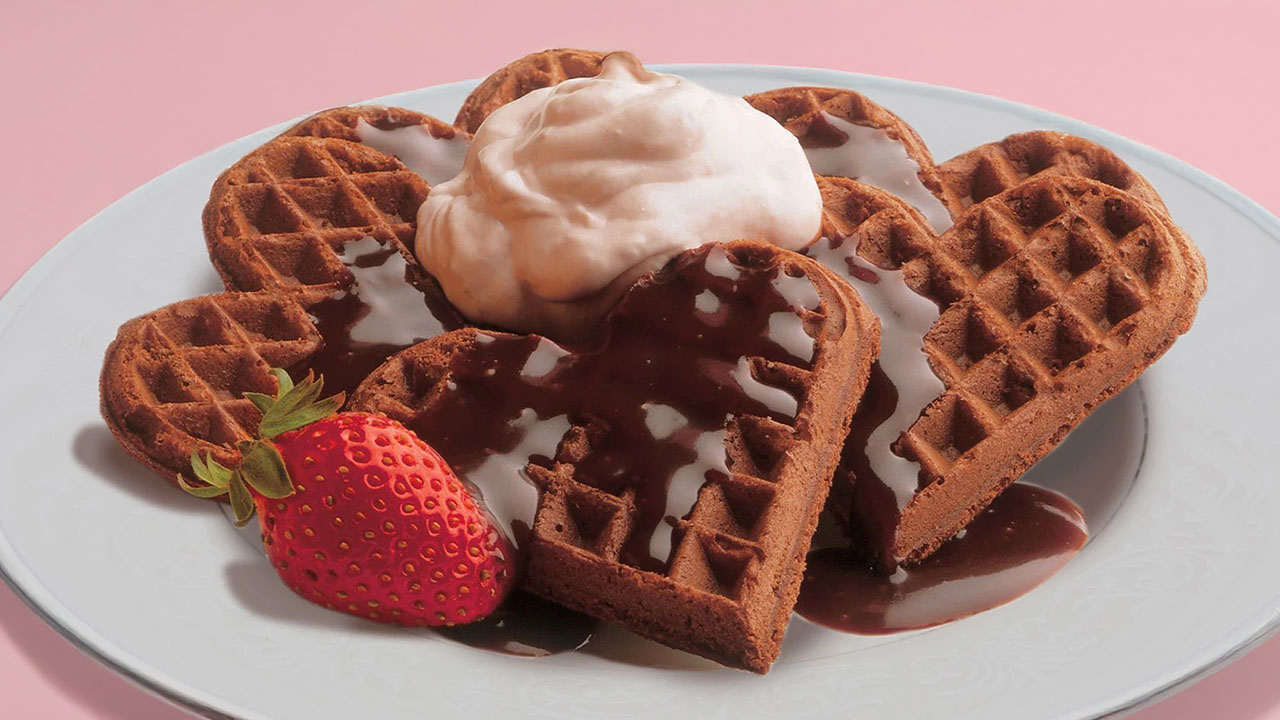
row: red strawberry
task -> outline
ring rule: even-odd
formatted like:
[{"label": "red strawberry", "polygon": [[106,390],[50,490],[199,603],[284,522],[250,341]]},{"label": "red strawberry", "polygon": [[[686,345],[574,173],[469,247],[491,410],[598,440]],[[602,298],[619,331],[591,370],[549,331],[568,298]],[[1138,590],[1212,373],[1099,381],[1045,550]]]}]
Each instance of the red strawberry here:
[{"label": "red strawberry", "polygon": [[295,387],[284,371],[272,370],[279,383],[278,395],[245,394],[263,411],[259,439],[241,442],[242,465],[235,471],[193,454],[193,472],[209,487],[194,487],[179,479],[187,491],[205,498],[228,494],[239,524],[247,523],[256,508],[268,557],[287,586],[313,603],[375,620],[410,625],[453,625],[474,621],[492,613],[512,586],[514,553],[510,542],[437,453],[410,430],[384,416],[361,413],[334,413],[344,400],[341,395],[318,401],[322,382],[309,376]]}]

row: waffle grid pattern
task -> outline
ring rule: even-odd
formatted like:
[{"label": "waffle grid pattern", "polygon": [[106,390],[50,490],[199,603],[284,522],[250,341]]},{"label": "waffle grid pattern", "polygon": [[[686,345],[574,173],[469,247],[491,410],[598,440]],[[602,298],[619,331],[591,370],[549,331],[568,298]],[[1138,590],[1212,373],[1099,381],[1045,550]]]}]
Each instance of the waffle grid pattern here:
[{"label": "waffle grid pattern", "polygon": [[1129,193],[1160,210],[1165,210],[1162,200],[1150,184],[1109,150],[1083,138],[1050,131],[1033,131],[1011,135],[999,141],[976,147],[936,167],[936,175],[941,187],[940,197],[953,215],[957,216],[970,206],[1018,185],[1033,177],[1057,175],[1093,179]]},{"label": "waffle grid pattern", "polygon": [[[759,562],[766,550],[759,544],[760,520],[778,497],[779,463],[797,442],[797,424],[787,424],[766,416],[740,415],[730,420],[725,447],[731,475],[707,482],[700,491],[689,519],[679,521],[678,530],[683,539],[676,543],[666,575],[682,586],[734,599],[751,588],[758,578]],[[529,468],[546,486],[559,482],[563,488],[540,513],[534,529],[539,542],[562,543],[591,553],[609,563],[621,563],[621,548],[632,532],[628,494],[616,495],[573,473],[574,465],[608,442],[605,428],[581,426],[572,429],[573,437],[561,446],[552,468]],[[812,367],[758,357],[748,358],[753,378],[765,385],[786,389],[805,408],[806,389],[813,384]],[[820,309],[798,311],[809,332],[819,331],[826,320]],[[731,256],[731,261],[746,272],[761,270],[747,259]],[[792,264],[783,270],[796,275],[803,271]],[[654,342],[662,344],[666,341],[659,333]]]},{"label": "waffle grid pattern", "polygon": [[300,305],[285,296],[269,293],[228,293],[181,301],[133,321],[121,331],[122,338],[109,353],[104,371],[104,383],[109,383],[115,392],[104,396],[104,403],[112,405],[108,418],[118,418],[133,441],[127,445],[131,452],[171,480],[180,472],[190,481],[190,455],[193,450],[209,451],[217,461],[234,466],[240,461],[234,443],[253,437],[261,413],[241,395],[246,391],[275,393],[275,381],[267,371],[272,367],[290,367],[311,353],[318,343],[317,332]]},{"label": "waffle grid pattern", "polygon": [[947,305],[925,339],[932,365],[950,390],[907,433],[907,446],[922,459],[929,477],[941,477],[947,465],[1000,427],[1003,417],[1036,398],[1037,390],[1068,383],[1087,363],[1086,357],[1108,340],[1117,344],[1132,327],[1123,322],[1152,303],[1153,288],[1159,289],[1168,281],[1167,261],[1173,245],[1162,224],[1131,197],[1087,183],[1036,180],[982,204],[939,239],[939,252],[907,262],[932,265],[927,271],[943,291],[932,296]]},{"label": "waffle grid pattern", "polygon": [[329,138],[280,137],[259,149],[228,170],[215,186],[205,213],[205,230],[212,260],[231,290],[277,289],[315,299],[331,294],[349,275],[338,256],[338,249],[346,242],[366,236],[407,246],[413,242],[416,209],[427,195],[428,185],[394,158],[349,141]]}]

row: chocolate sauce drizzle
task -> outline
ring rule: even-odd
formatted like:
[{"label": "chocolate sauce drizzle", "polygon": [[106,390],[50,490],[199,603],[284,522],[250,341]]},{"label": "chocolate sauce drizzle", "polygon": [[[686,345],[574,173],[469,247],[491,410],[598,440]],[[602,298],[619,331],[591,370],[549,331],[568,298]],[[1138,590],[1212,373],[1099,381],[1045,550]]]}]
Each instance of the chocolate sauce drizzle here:
[{"label": "chocolate sauce drizzle", "polygon": [[934,302],[910,290],[901,272],[878,267],[858,255],[859,235],[831,239],[822,238],[808,249],[808,254],[836,272],[861,293],[862,298],[881,320],[881,351],[853,419],[836,473],[832,494],[840,503],[847,503],[850,517],[847,529],[853,541],[888,570],[898,559],[893,557],[894,542],[902,511],[926,481],[917,463],[906,458],[895,445],[897,440],[917,419],[926,406],[946,389],[930,366],[922,345],[924,336],[940,314]]},{"label": "chocolate sauce drizzle", "polygon": [[[629,495],[634,503],[633,528],[620,554],[623,563],[661,573],[668,565],[673,521],[687,516],[703,483],[732,472],[724,444],[728,426],[734,416],[753,415],[793,423],[798,404],[791,392],[755,378],[752,367],[761,359],[808,368],[812,361],[812,339],[806,352],[793,333],[803,331],[798,320],[806,305],[816,309],[818,297],[809,280],[786,275],[770,264],[746,266],[733,261],[722,246],[708,246],[682,255],[666,269],[632,290],[613,312],[597,345],[571,351],[539,336],[481,335],[478,343],[453,355],[443,393],[410,426],[445,457],[460,476],[467,476],[491,455],[512,453],[525,435],[517,419],[531,410],[541,419],[565,416],[573,427],[560,444],[558,459],[573,462],[575,479],[616,495]],[[534,455],[528,462],[551,468],[554,458]]]},{"label": "chocolate sauce drizzle", "polygon": [[328,390],[350,392],[391,355],[416,343],[458,326],[455,313],[430,293],[421,291],[414,283],[429,282],[414,277],[409,264],[392,244],[382,244],[371,236],[345,244],[338,252],[347,269],[341,290],[310,307],[309,312],[322,338],[321,347],[305,362],[305,367],[324,377]]},{"label": "chocolate sauce drizzle", "polygon": [[[869,444],[872,433],[893,415],[899,401],[898,390],[877,361],[873,364],[866,388],[852,419],[833,482],[841,485],[832,491],[847,507],[841,508],[851,515],[845,531],[864,557],[890,557],[903,507],[893,486],[880,478],[871,467]],[[848,491],[847,499],[841,492]]]}]

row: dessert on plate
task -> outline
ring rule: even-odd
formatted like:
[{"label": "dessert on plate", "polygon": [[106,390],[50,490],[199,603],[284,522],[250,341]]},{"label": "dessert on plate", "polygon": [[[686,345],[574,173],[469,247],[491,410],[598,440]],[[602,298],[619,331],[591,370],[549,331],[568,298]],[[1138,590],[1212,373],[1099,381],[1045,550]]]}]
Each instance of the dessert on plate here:
[{"label": "dessert on plate", "polygon": [[466,99],[453,124],[399,107],[356,106],[318,112],[243,158],[217,179],[202,218],[209,256],[227,292],[179,302],[125,323],[106,354],[101,383],[103,417],[126,451],[190,493],[228,499],[242,523],[257,510],[269,558],[289,586],[312,602],[373,619],[410,625],[511,627],[530,600],[624,626],[646,638],[732,666],[765,673],[775,660],[793,609],[837,604],[805,568],[822,511],[842,528],[848,568],[888,593],[916,568],[918,580],[976,546],[1009,564],[1028,560],[998,540],[1013,508],[1058,518],[1064,563],[1085,533],[1069,502],[1030,488],[1001,494],[1096,407],[1136,378],[1189,328],[1205,286],[1204,260],[1147,182],[1110,151],[1085,139],[1045,131],[1014,135],[938,164],[907,122],[851,89],[796,87],[734,98],[644,68],[630,54],[561,49],[528,55],[491,75]]}]

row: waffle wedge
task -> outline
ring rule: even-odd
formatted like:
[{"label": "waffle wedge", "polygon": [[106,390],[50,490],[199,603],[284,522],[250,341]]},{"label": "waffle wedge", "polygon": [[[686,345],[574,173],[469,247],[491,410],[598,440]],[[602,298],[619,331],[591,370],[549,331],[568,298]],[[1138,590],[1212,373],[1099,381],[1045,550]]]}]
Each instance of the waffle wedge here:
[{"label": "waffle wedge", "polygon": [[[313,137],[298,135],[299,130],[338,134],[352,118],[364,117],[353,109],[343,108],[315,115],[251,153],[224,172],[215,183],[203,213],[203,228],[212,263],[229,290],[245,291],[274,289],[312,299],[330,295],[345,277],[338,249],[351,240],[370,236],[405,247],[412,242],[416,226],[416,211],[427,193],[429,185],[396,158],[356,142],[336,137]],[[407,251],[404,256],[413,268],[417,263]]]},{"label": "waffle wedge", "polygon": [[1001,491],[1050,450],[1092,410],[1135,379],[1189,328],[1206,283],[1202,258],[1159,208],[1128,192],[1095,180],[1067,175],[1046,174],[1027,179],[962,211],[949,231],[935,236],[912,208],[881,191],[844,178],[823,179],[827,237],[853,238],[861,257],[881,268],[901,271],[909,287],[937,303],[942,312],[922,342],[931,367],[946,388],[898,440],[895,452],[921,466],[917,486],[909,489],[905,505],[866,471],[865,451],[850,440],[829,504],[883,568],[922,559],[957,532]]},{"label": "waffle wedge", "polygon": [[[691,249],[634,287],[610,316],[600,344],[572,351],[540,338],[460,330],[420,344],[394,357],[358,388],[350,407],[384,414],[405,423],[445,455],[464,478],[496,455],[524,446],[523,435],[512,433],[523,413],[569,419],[554,452],[533,457],[523,472],[541,493],[524,547],[528,561],[523,587],[557,603],[621,624],[648,638],[733,666],[764,673],[776,657],[801,581],[804,559],[839,453],[840,443],[876,352],[877,322],[847,285],[810,259],[755,241]],[[783,338],[782,325],[795,332]]]}]

